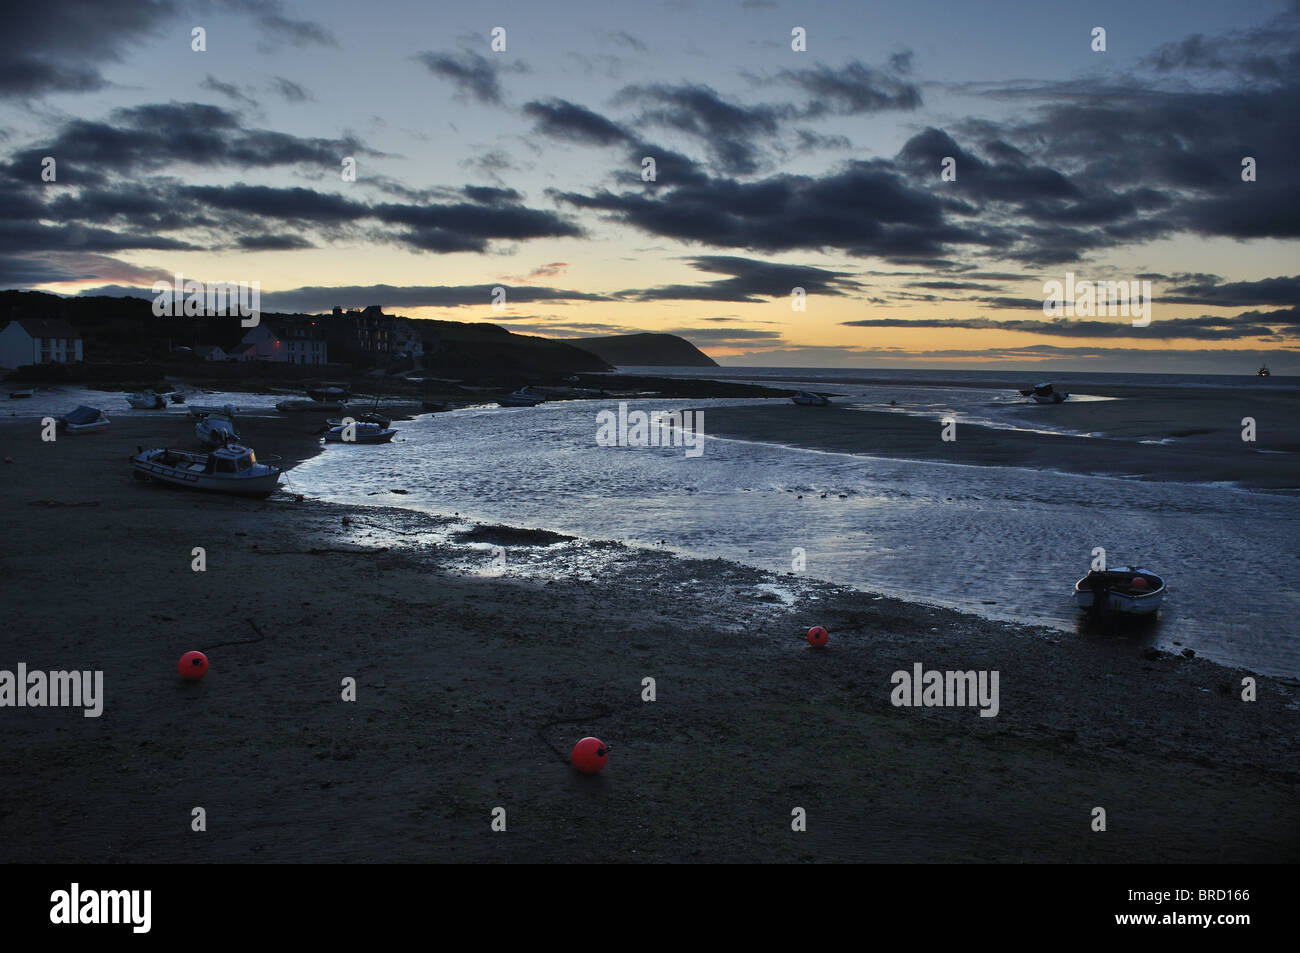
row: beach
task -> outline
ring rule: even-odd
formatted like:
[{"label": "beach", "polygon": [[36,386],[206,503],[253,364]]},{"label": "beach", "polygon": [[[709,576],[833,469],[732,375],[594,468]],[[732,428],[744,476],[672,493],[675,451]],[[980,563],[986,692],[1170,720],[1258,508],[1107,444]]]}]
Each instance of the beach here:
[{"label": "beach", "polygon": [[[42,443],[34,420],[0,421],[5,541],[0,557],[5,609],[0,668],[103,670],[104,713],[88,719],[78,709],[6,708],[0,764],[0,860],[24,862],[1294,862],[1300,858],[1300,685],[1156,648],[1142,636],[1118,630],[1083,635],[999,621],[782,573],[613,542],[473,524],[457,516],[404,509],[397,484],[361,506],[298,498],[294,482],[266,501],[209,496],[136,483],[127,460],[139,445],[189,446],[190,420],[121,415],[107,432]],[[964,462],[1071,467],[1070,438],[969,432],[942,444],[937,424],[888,413],[774,407],[708,410],[709,433],[808,443],[898,454],[970,454]],[[893,673],[923,670],[998,672],[997,715],[982,717],[979,707],[903,707],[892,703]],[[300,462],[319,452],[314,420],[250,417],[241,427],[259,453]],[[1243,464],[1228,442],[1164,472],[1276,484],[1278,469]],[[587,734],[613,746],[606,770],[588,778],[564,762],[570,746]],[[189,649],[205,650],[213,667],[201,682],[180,680],[175,661]],[[814,650],[803,637],[812,624],[830,629],[830,645]],[[193,572],[193,547],[204,547],[207,571]],[[1087,465],[1124,468],[1094,449]],[[491,546],[505,551],[504,569],[492,574]],[[194,807],[206,811],[206,831],[191,830]],[[356,701],[342,701],[345,678],[356,679]],[[806,811],[806,831],[791,830],[794,809]],[[495,807],[505,808],[506,830],[492,830]],[[1256,701],[1241,698],[1252,677]]]},{"label": "beach", "polygon": [[[1300,489],[1300,393],[1229,390],[1182,390],[1092,387],[1095,396],[1115,398],[1041,405],[1030,402],[1001,410],[1019,429],[1003,429],[969,424],[956,414],[950,440],[943,437],[943,422],[894,412],[884,404],[807,408],[782,403],[756,407],[712,409],[708,425],[713,435],[771,442],[834,452],[870,454],[983,466],[1009,466],[1138,477],[1145,480],[1193,482],[1229,482],[1260,489]],[[1253,440],[1242,439],[1246,417],[1254,422]]]}]

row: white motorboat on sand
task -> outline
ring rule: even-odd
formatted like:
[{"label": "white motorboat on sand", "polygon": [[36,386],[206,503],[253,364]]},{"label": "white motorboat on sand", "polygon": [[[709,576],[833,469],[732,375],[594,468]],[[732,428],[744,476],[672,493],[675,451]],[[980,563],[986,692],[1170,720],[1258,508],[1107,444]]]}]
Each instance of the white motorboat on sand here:
[{"label": "white motorboat on sand", "polygon": [[259,463],[253,450],[238,444],[229,444],[203,454],[169,449],[141,449],[131,458],[134,478],[147,482],[159,482],[204,491],[264,497],[276,491],[282,470],[278,467]]},{"label": "white motorboat on sand", "polygon": [[238,442],[241,438],[235,425],[233,413],[212,413],[201,415],[195,427],[196,438],[206,447],[219,447],[231,443]]},{"label": "white motorboat on sand", "polygon": [[126,400],[132,409],[161,409],[166,407],[167,402],[164,396],[156,393],[151,390],[147,390],[127,395]]},{"label": "white motorboat on sand", "polygon": [[357,422],[350,425],[340,425],[331,427],[324,435],[324,439],[328,442],[335,442],[365,444],[374,444],[390,442],[397,431],[391,428],[386,428],[374,423]]}]

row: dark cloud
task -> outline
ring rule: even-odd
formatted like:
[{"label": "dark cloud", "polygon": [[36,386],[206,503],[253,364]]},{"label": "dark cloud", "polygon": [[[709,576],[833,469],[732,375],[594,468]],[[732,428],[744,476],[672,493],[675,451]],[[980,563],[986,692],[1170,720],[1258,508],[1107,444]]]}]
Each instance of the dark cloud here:
[{"label": "dark cloud", "polygon": [[1191,304],[1228,307],[1259,305],[1300,305],[1300,276],[1278,277],[1254,281],[1225,282],[1216,276],[1198,276],[1198,280],[1174,286],[1158,297],[1164,303]]},{"label": "dark cloud", "polygon": [[632,141],[632,136],[618,124],[583,106],[559,98],[552,98],[547,100],[527,102],[522,108],[524,113],[535,121],[534,131],[556,139],[605,146]]},{"label": "dark cloud", "polygon": [[[504,67],[499,60],[490,59],[474,51],[462,50],[454,53],[424,51],[414,57],[433,74],[454,84],[459,93],[473,100],[490,105],[503,105],[503,95],[499,77]],[[514,62],[509,68],[520,71],[523,67]]]},{"label": "dark cloud", "polygon": [[615,97],[616,103],[640,106],[637,125],[656,125],[692,135],[704,143],[714,164],[723,172],[735,175],[754,174],[760,167],[761,147],[754,140],[775,137],[783,121],[796,115],[795,106],[764,104],[748,106],[728,101],[709,86],[698,84],[667,85],[653,84],[624,87]]},{"label": "dark cloud", "polygon": [[[282,291],[263,291],[261,295],[262,310],[286,313],[310,313],[326,311],[337,305],[346,308],[379,304],[388,312],[401,308],[444,307],[490,307],[496,285],[488,284],[465,286],[396,286],[378,284],[364,286],[311,286]],[[608,299],[600,295],[576,291],[538,287],[505,285],[509,306],[542,301],[604,301]],[[82,290],[84,296],[104,295],[116,297],[153,297],[147,287],[112,285]],[[510,320],[510,315],[494,315],[492,320]]]},{"label": "dark cloud", "polygon": [[629,48],[637,52],[644,53],[648,52],[648,48],[645,43],[636,37],[623,30],[619,30],[607,34],[614,42]]},{"label": "dark cloud", "polygon": [[237,243],[238,247],[245,250],[295,250],[315,247],[311,242],[299,236],[284,234],[261,234],[259,235],[245,235],[238,238]]},{"label": "dark cloud", "polygon": [[80,184],[103,181],[108,171],[118,176],[158,169],[177,162],[200,166],[269,167],[302,163],[338,168],[343,156],[373,154],[354,139],[303,138],[280,132],[243,128],[237,113],[209,104],[170,102],[114,109],[109,121],[74,119],[61,126],[48,142],[14,153],[0,170],[18,180],[36,181],[42,156],[51,155],[59,161],[59,181]]},{"label": "dark cloud", "polygon": [[789,297],[794,287],[802,287],[807,295],[843,296],[861,290],[861,285],[848,274],[815,267],[781,264],[731,256],[700,256],[690,260],[690,266],[700,271],[730,275],[730,277],[695,285],[673,285],[623,291],[620,296],[639,301],[664,300],[699,300],[756,303],[769,298]]},{"label": "dark cloud", "polygon": [[[779,71],[777,78],[797,86],[813,97],[813,101],[804,111],[805,115],[813,116],[825,114],[855,115],[892,110],[914,110],[923,103],[919,87],[909,81],[871,68],[855,60],[837,68],[822,64],[809,68]],[[900,73],[910,70],[911,53],[894,54],[890,66]]]},{"label": "dark cloud", "polygon": [[[381,284],[366,286],[304,287],[286,291],[263,293],[262,300],[266,307],[286,311],[322,311],[334,306],[355,307],[381,303],[386,309],[428,307],[489,306],[493,300],[494,284],[463,286],[393,286]],[[514,286],[506,284],[507,302],[512,305],[546,301],[608,301],[607,297],[593,293],[536,286]]]},{"label": "dark cloud", "polygon": [[852,161],[825,177],[779,175],[750,183],[702,176],[698,171],[683,185],[661,171],[657,189],[619,192],[604,190],[588,195],[569,192],[554,192],[556,199],[582,209],[595,210],[647,232],[686,241],[769,252],[837,248],[856,256],[877,255],[892,261],[937,257],[952,243],[1010,248],[1015,240],[1009,232],[980,225],[949,221],[945,213],[962,210],[945,196],[914,187],[885,160]]},{"label": "dark cloud", "polygon": [[907,283],[909,288],[922,288],[930,290],[976,290],[983,291],[996,290],[993,286],[979,282],[950,280],[933,280]]},{"label": "dark cloud", "polygon": [[925,319],[875,318],[841,322],[847,327],[893,327],[1014,331],[1056,336],[1098,339],[1113,338],[1158,339],[1236,340],[1280,335],[1300,337],[1297,319],[1300,309],[1290,311],[1267,313],[1249,312],[1230,318],[1211,316],[1167,319],[1155,318],[1145,327],[1132,327],[1131,319],[1101,320],[1065,319],[996,321],[984,318],[958,319]]},{"label": "dark cloud", "polygon": [[269,40],[287,43],[299,47],[315,45],[338,48],[339,43],[332,33],[319,24],[311,21],[293,20],[277,14],[268,14],[259,18],[259,24],[269,35]]},{"label": "dark cloud", "polygon": [[289,102],[302,102],[315,99],[304,87],[299,84],[280,76],[275,76],[272,80],[272,88]]},{"label": "dark cloud", "polygon": [[258,103],[234,84],[223,82],[208,74],[204,80],[198,85],[202,88],[212,90],[234,101],[250,107],[257,107]]},{"label": "dark cloud", "polygon": [[108,84],[99,69],[106,64],[116,62],[134,44],[161,30],[164,22],[174,15],[178,6],[170,0],[47,0],[37,4],[7,3],[0,35],[0,97],[36,96],[49,92],[83,92],[101,89]]}]

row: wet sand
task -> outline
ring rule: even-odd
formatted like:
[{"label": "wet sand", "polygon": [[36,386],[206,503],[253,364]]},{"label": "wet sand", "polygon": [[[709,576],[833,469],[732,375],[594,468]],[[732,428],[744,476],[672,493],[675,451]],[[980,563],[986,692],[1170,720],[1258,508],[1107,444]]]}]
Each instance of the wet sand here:
[{"label": "wet sand", "polygon": [[[1141,632],[1065,636],[736,566],[620,546],[504,532],[386,507],[341,507],[280,493],[263,503],[136,484],[126,459],[138,444],[189,445],[189,422],[121,416],[107,433],[40,443],[32,422],[0,422],[3,494],[1,669],[103,669],[107,701],[98,720],[69,709],[0,708],[0,860],[31,862],[535,861],[736,861],[1263,862],[1300,860],[1300,686],[1260,677],[1257,702],[1240,700],[1243,672],[1151,650]],[[999,671],[1000,713],[983,719],[976,708],[898,708],[890,703],[892,671],[924,668]],[[316,451],[312,420],[248,419],[243,432],[260,452],[298,460]],[[589,733],[614,746],[608,768],[596,778],[577,775],[558,754]],[[197,684],[176,677],[175,659],[191,648],[206,649],[213,669]],[[827,649],[808,648],[802,633],[815,623],[832,630]],[[493,540],[506,550],[503,575],[485,576]],[[876,427],[876,416],[833,411],[823,421],[841,418]],[[340,680],[357,678],[357,702],[340,701]],[[191,571],[191,547],[206,547],[207,572]],[[190,831],[193,807],[206,808],[207,832]],[[791,831],[792,808],[807,810],[807,832]],[[492,809],[506,808],[507,831],[492,832]],[[1107,810],[1107,831],[1090,830],[1096,806]],[[790,407],[789,425],[807,426],[809,410]],[[642,701],[643,678],[655,678],[657,701]],[[908,440],[907,418],[882,414]],[[949,451],[970,452],[965,432]]]},{"label": "wet sand", "polygon": [[[1020,427],[1058,427],[1098,436],[1090,437],[990,428],[956,419],[955,440],[942,440],[942,422],[889,411],[844,406],[800,407],[781,400],[750,407],[710,408],[705,416],[707,434],[830,451],[989,466],[1015,466],[1075,472],[1138,476],[1143,479],[1206,482],[1229,481],[1256,488],[1300,488],[1300,395],[1197,391],[1177,395],[1165,392],[1116,400],[1040,405],[1029,402],[1013,411]],[[1255,441],[1242,440],[1244,417],[1255,419]]]}]

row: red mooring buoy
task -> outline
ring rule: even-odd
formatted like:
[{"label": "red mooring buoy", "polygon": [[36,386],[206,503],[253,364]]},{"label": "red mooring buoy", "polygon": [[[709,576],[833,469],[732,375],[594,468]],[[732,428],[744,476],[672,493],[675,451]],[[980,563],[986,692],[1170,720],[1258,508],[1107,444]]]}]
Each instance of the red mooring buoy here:
[{"label": "red mooring buoy", "polygon": [[196,651],[190,651],[181,656],[177,665],[179,675],[188,680],[197,680],[202,678],[209,669],[209,661],[203,653]]},{"label": "red mooring buoy", "polygon": [[577,742],[571,751],[571,762],[578,771],[588,774],[596,774],[605,767],[611,749],[596,737],[585,737]]},{"label": "red mooring buoy", "polygon": [[828,631],[823,626],[814,626],[808,630],[807,637],[808,643],[814,647],[823,647],[828,643],[829,637]]}]

